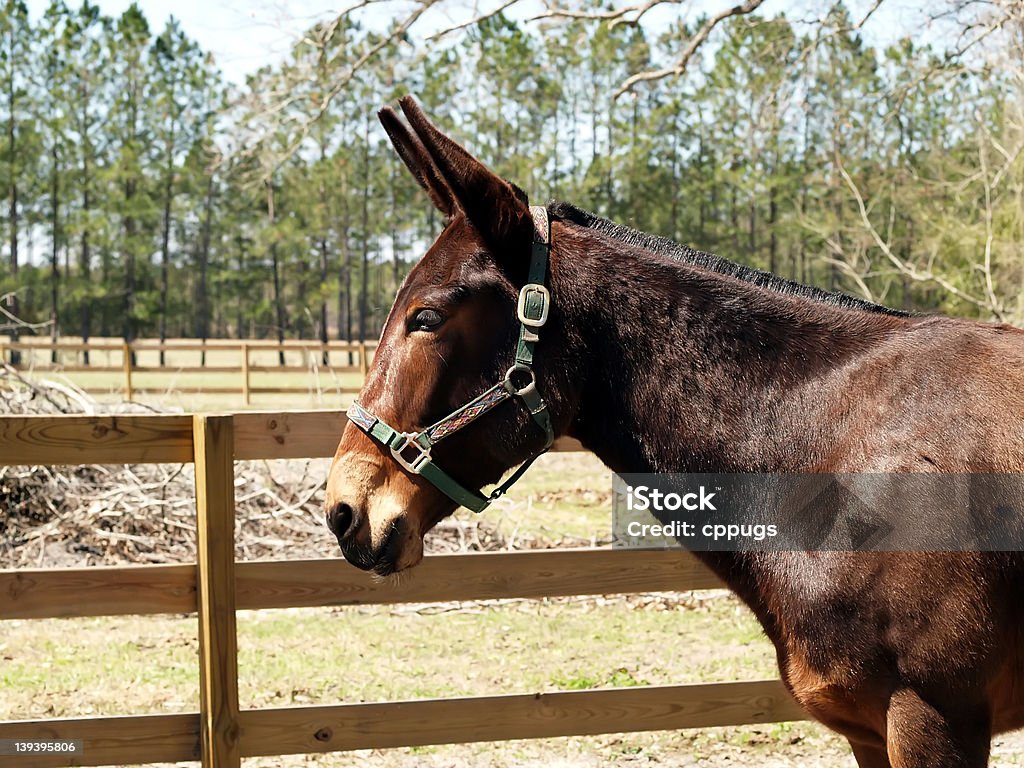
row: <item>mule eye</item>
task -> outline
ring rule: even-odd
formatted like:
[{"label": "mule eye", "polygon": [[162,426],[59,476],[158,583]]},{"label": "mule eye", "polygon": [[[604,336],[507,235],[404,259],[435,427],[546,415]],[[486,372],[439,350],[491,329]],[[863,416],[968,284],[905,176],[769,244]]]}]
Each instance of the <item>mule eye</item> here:
[{"label": "mule eye", "polygon": [[441,323],[443,319],[440,313],[431,309],[423,309],[416,313],[413,321],[411,330],[419,330],[428,331],[436,329]]}]

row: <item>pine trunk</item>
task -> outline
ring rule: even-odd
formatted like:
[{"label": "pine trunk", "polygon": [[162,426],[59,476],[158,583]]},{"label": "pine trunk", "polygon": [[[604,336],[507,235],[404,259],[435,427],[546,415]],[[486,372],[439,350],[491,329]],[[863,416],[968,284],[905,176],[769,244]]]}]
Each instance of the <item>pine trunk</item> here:
[{"label": "pine trunk", "polygon": [[[16,137],[15,120],[16,100],[14,76],[13,27],[12,29],[8,65],[10,74],[8,84],[8,161],[11,174],[9,190],[10,234],[10,272],[13,285],[13,289],[7,301],[8,311],[17,319],[11,324],[10,339],[16,342],[20,336],[17,321],[19,316],[18,285],[19,251],[18,228],[19,224],[18,213],[19,202],[18,197],[17,175],[14,166],[16,154]],[[20,352],[11,351],[11,363],[17,365],[20,361]]]},{"label": "pine trunk", "polygon": [[158,329],[161,346],[159,354],[159,366],[163,367],[165,363],[165,353],[162,345],[166,341],[167,333],[169,265],[169,248],[173,195],[173,153],[168,146],[168,164],[165,170],[164,199],[162,226],[161,268]]}]

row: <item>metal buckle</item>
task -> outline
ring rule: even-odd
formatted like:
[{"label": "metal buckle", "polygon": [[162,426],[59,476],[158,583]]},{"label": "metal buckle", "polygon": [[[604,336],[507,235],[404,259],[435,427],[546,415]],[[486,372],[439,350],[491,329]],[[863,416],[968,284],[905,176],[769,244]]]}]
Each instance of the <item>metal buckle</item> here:
[{"label": "metal buckle", "polygon": [[[521,397],[531,394],[536,391],[536,378],[532,368],[521,363],[517,363],[509,368],[505,375],[506,388],[511,394]],[[517,372],[524,372],[530,376],[529,380],[523,387],[518,388],[512,379],[512,375]]]},{"label": "metal buckle", "polygon": [[[430,447],[423,447],[416,439],[419,433],[399,433],[404,441],[397,447],[389,446],[393,457],[400,465],[413,474],[420,474],[423,466],[431,461]],[[417,451],[417,455],[411,460],[407,460],[402,454],[408,447],[412,447]]]},{"label": "metal buckle", "polygon": [[[543,284],[533,283],[527,283],[520,289],[517,308],[518,319],[524,325],[537,328],[542,327],[547,321],[551,302],[549,290]],[[540,317],[536,319],[526,316],[526,305],[530,292],[539,295],[542,300]]]}]

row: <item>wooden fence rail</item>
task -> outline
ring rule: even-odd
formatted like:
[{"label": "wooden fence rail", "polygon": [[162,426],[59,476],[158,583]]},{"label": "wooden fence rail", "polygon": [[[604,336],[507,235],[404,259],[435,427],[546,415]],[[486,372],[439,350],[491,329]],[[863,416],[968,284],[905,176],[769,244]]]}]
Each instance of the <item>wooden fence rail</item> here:
[{"label": "wooden fence rail", "polygon": [[[42,753],[17,758],[19,768],[202,760],[204,766],[237,767],[244,757],[437,744],[775,722],[805,717],[777,680],[265,709],[239,710],[235,611],[249,609],[581,595],[705,589],[722,585],[687,552],[592,549],[448,555],[426,557],[415,577],[399,585],[378,582],[340,560],[234,562],[233,460],[329,457],[334,451],[345,418],[342,412],[239,413],[232,416],[38,416],[0,418],[0,465],[106,463],[196,463],[198,563],[117,567],[0,570],[0,619],[196,613],[200,623],[200,713],[0,722],[0,739],[81,740],[85,751],[74,757]],[[581,450],[575,441],[559,441],[554,450]]]},{"label": "wooden fence rail", "polygon": [[[253,386],[253,374],[314,373],[320,376],[356,373],[364,379],[377,342],[367,341],[348,342],[340,341],[321,342],[304,340],[241,340],[221,339],[202,341],[183,339],[170,340],[140,339],[130,342],[107,339],[85,342],[59,341],[37,338],[24,338],[13,342],[0,336],[0,363],[7,363],[22,371],[76,373],[120,373],[120,393],[127,402],[148,388],[139,386],[137,375],[154,373],[185,374],[233,373],[238,375],[238,386],[182,386],[176,383],[174,388],[176,393],[239,394],[244,404],[249,406],[253,394],[278,394],[309,391],[309,385]],[[138,365],[139,353],[158,353],[163,354],[183,352],[215,353],[220,357],[227,353],[237,360],[236,364],[184,365],[163,362],[149,365]],[[107,358],[104,362],[87,364],[78,358],[80,353],[101,353]],[[323,388],[345,394],[358,393],[358,387],[336,383]],[[256,354],[265,357],[270,354],[279,355],[279,364],[252,364]],[[86,381],[82,388],[88,392],[106,392],[111,389]],[[33,353],[46,353],[47,361],[40,361]],[[294,363],[296,355],[301,355],[302,364]],[[164,387],[149,387],[148,390],[160,390]]]}]

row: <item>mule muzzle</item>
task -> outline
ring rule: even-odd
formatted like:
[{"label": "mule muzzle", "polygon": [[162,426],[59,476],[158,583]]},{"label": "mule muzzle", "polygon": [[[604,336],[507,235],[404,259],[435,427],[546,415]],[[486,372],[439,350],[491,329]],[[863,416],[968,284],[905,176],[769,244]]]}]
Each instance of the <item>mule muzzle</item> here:
[{"label": "mule muzzle", "polygon": [[370,529],[365,515],[352,505],[343,501],[333,504],[328,510],[326,516],[327,525],[336,537],[344,557],[347,561],[361,570],[372,571],[381,576],[389,575],[397,570],[397,561],[405,529],[404,521],[400,520],[393,521],[384,540],[375,547],[371,539]]}]

